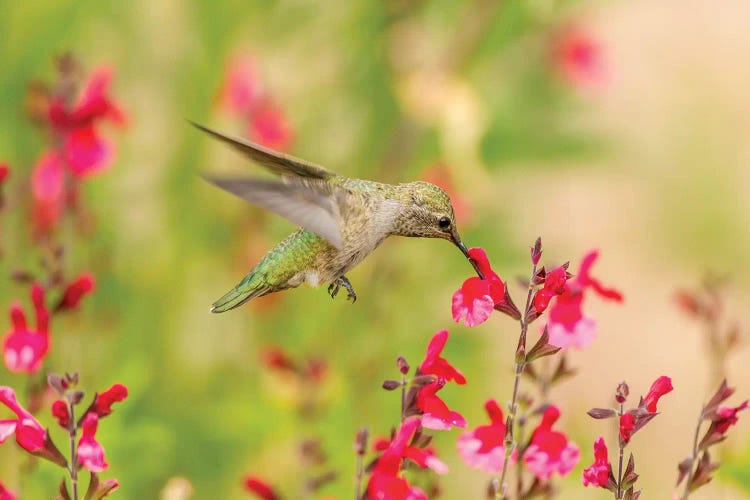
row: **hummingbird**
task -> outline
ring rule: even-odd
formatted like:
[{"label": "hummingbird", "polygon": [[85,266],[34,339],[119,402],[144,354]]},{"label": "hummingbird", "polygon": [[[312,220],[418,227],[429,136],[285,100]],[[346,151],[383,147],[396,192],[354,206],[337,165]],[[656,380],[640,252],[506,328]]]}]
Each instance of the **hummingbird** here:
[{"label": "hummingbird", "polygon": [[275,179],[204,176],[207,181],[236,196],[285,218],[300,227],[269,251],[261,260],[235,287],[213,303],[210,310],[214,313],[222,313],[238,307],[253,298],[308,284],[314,287],[328,282],[328,294],[334,299],[342,286],[347,292],[347,298],[355,303],[357,295],[346,273],[361,262],[389,236],[436,238],[448,240],[457,246],[474,267],[479,276],[483,277],[478,265],[470,256],[456,228],[454,211],[449,196],[436,185],[421,181],[393,185],[369,180],[348,178],[314,164],[245,140],[228,136],[193,122],[195,127],[226,144],[281,178]]}]

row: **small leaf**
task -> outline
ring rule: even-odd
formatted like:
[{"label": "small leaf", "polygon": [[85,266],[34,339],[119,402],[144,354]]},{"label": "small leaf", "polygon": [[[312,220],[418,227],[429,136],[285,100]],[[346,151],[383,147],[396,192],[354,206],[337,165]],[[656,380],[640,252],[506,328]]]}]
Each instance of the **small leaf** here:
[{"label": "small leaf", "polygon": [[705,406],[703,410],[702,417],[704,419],[711,419],[717,411],[718,406],[735,392],[735,389],[728,387],[726,379],[724,378],[716,392]]},{"label": "small leaf", "polygon": [[68,492],[66,481],[67,480],[63,477],[59,486],[58,492],[58,496],[54,498],[56,499],[54,500],[71,500],[71,498]]},{"label": "small leaf", "polygon": [[526,355],[526,363],[531,362],[542,357],[553,355],[562,349],[549,343],[549,335],[547,327],[545,325],[542,335],[533,347]]},{"label": "small leaf", "polygon": [[678,479],[676,485],[677,486],[681,485],[680,484],[689,473],[691,471],[693,464],[693,458],[687,458],[678,464]]}]

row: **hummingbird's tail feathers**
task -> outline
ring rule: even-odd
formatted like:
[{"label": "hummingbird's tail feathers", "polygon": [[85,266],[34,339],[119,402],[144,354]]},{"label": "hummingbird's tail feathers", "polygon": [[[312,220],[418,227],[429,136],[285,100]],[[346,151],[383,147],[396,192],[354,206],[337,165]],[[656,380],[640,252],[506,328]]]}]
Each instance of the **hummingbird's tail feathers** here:
[{"label": "hummingbird's tail feathers", "polygon": [[264,295],[269,291],[266,287],[262,287],[254,289],[241,289],[240,287],[236,287],[214,302],[211,307],[210,311],[213,313],[222,313],[236,308],[253,298]]},{"label": "hummingbird's tail feathers", "polygon": [[237,138],[230,137],[219,132],[191,121],[190,122],[194,127],[229,145],[247,157],[279,175],[286,176],[296,176],[327,179],[332,177],[336,174],[318,165],[273,150],[252,142]]}]

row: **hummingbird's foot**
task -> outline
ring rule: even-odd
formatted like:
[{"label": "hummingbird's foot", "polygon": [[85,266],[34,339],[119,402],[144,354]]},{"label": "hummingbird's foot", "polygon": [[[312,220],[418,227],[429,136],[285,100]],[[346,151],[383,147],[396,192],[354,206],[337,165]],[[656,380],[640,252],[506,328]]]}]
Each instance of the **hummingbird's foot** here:
[{"label": "hummingbird's foot", "polygon": [[347,299],[352,300],[352,303],[356,302],[357,297],[353,287],[350,282],[345,276],[341,276],[334,282],[329,285],[328,290],[329,295],[333,298],[337,295],[341,286],[343,286],[347,291]]}]

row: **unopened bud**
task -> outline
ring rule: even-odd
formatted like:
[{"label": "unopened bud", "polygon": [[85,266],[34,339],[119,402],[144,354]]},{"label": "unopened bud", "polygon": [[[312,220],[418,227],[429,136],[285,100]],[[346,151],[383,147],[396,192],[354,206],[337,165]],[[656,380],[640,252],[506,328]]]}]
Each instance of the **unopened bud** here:
[{"label": "unopened bud", "polygon": [[390,391],[397,389],[403,385],[400,381],[392,380],[385,380],[382,384],[383,389]]},{"label": "unopened bud", "polygon": [[54,373],[48,373],[47,379],[49,387],[56,391],[60,395],[64,394],[65,388],[65,383],[63,379],[58,374]]},{"label": "unopened bud", "polygon": [[68,395],[67,398],[69,400],[72,405],[78,405],[81,401],[85,395],[83,391],[74,391]]},{"label": "unopened bud", "polygon": [[616,401],[621,404],[626,401],[629,394],[629,388],[625,381],[622,381],[618,386],[616,392]]},{"label": "unopened bud", "polygon": [[535,242],[534,246],[530,248],[530,254],[532,262],[535,267],[539,263],[542,253],[542,246],[541,237],[538,237]]},{"label": "unopened bud", "polygon": [[424,386],[433,383],[437,378],[433,375],[420,375],[412,378],[412,383],[417,386]]},{"label": "unopened bud", "polygon": [[365,427],[357,431],[355,437],[354,448],[356,455],[363,456],[365,453],[367,448],[367,444],[369,433],[369,429]]},{"label": "unopened bud", "polygon": [[408,363],[404,357],[400,355],[397,359],[397,365],[399,369],[400,372],[404,375],[408,374],[410,367]]}]

